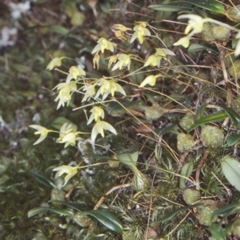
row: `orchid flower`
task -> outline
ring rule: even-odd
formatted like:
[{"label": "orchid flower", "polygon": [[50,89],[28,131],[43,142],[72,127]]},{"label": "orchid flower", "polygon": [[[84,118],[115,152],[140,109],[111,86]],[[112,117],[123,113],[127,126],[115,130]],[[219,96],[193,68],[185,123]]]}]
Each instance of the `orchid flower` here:
[{"label": "orchid flower", "polygon": [[117,57],[118,61],[113,67],[112,71],[116,70],[117,69],[121,70],[123,67],[127,67],[129,71],[130,67],[131,61],[131,59],[129,54],[117,54]]},{"label": "orchid flower", "polygon": [[169,55],[173,56],[175,55],[171,50],[163,48],[156,48],[156,50],[155,54],[149,56],[149,57],[146,62],[145,61],[144,67],[151,65],[151,66],[155,66],[159,67],[160,65],[161,60],[162,58],[166,59],[166,56]]},{"label": "orchid flower", "polygon": [[102,37],[96,42],[98,43],[94,48],[92,51],[92,54],[97,53],[98,53],[100,50],[102,54],[105,50],[110,50],[112,53],[114,50],[114,48],[115,44]]},{"label": "orchid flower", "polygon": [[151,35],[150,31],[146,28],[147,24],[146,22],[139,21],[138,24],[132,29],[135,31],[132,36],[130,40],[130,44],[131,43],[136,39],[138,39],[139,43],[142,44],[145,38],[145,36],[151,36]]},{"label": "orchid flower", "polygon": [[172,45],[176,46],[180,46],[180,45],[184,47],[185,48],[187,48],[190,44],[190,37],[188,36],[187,36],[180,38],[180,39]]},{"label": "orchid flower", "polygon": [[38,135],[40,135],[39,139],[32,145],[34,145],[38,144],[44,140],[47,136],[49,132],[56,132],[52,130],[50,130],[48,129],[39,125],[30,125],[29,127],[38,130],[33,134]]},{"label": "orchid flower", "polygon": [[47,66],[47,69],[50,70],[54,69],[56,67],[60,67],[62,63],[62,59],[65,57],[59,57],[61,58],[55,57],[57,58],[53,58]]},{"label": "orchid flower", "polygon": [[69,81],[71,82],[66,82],[58,84],[54,89],[60,90],[59,91],[57,98],[53,101],[59,101],[57,107],[58,110],[61,106],[69,105],[69,104],[71,100],[72,93],[76,91],[77,89],[76,81]]},{"label": "orchid flower", "polygon": [[140,85],[139,87],[143,87],[148,84],[151,86],[154,86],[156,83],[156,79],[161,75],[159,74],[157,75],[150,75],[146,77]]},{"label": "orchid flower", "polygon": [[85,76],[86,74],[86,72],[81,68],[77,66],[73,66],[69,69],[69,73],[67,77],[66,82],[68,83],[73,79],[77,80],[78,77]]},{"label": "orchid flower", "polygon": [[94,126],[92,130],[91,137],[91,141],[93,145],[95,142],[95,140],[98,134],[101,134],[102,138],[103,137],[105,136],[104,131],[105,130],[107,130],[113,133],[113,134],[117,134],[117,133],[114,127],[108,123],[104,121],[98,120]]},{"label": "orchid flower", "polygon": [[98,120],[102,118],[103,120],[105,115],[104,112],[104,111],[101,107],[95,106],[90,110],[91,114],[87,123],[88,124],[90,124],[94,119],[97,123]]},{"label": "orchid flower", "polygon": [[110,93],[112,97],[114,96],[115,92],[119,92],[123,95],[125,96],[126,94],[124,90],[121,85],[118,84],[116,80],[113,79],[109,80],[103,78],[98,81],[97,85],[100,86],[100,87],[95,96],[95,98],[98,98],[101,94],[104,101]]},{"label": "orchid flower", "polygon": [[61,175],[66,174],[64,178],[64,184],[61,186],[64,187],[71,178],[77,174],[79,166],[74,166],[76,167],[65,165],[63,165],[59,167],[53,169],[53,171],[56,171],[57,172],[55,177],[57,178],[58,177],[63,176]]}]

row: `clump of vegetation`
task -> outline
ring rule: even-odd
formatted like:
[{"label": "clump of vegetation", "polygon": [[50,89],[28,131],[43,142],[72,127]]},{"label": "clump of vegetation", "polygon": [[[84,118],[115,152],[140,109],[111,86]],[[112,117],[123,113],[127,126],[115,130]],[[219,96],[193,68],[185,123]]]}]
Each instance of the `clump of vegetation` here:
[{"label": "clump of vegetation", "polygon": [[[33,45],[17,61],[24,59],[30,54],[33,60],[31,68],[10,59],[8,65],[13,66],[15,77],[20,72],[28,85],[25,90],[24,84],[18,84],[22,88],[18,97],[7,96],[7,100],[15,104],[14,109],[18,114],[16,120],[11,112],[2,112],[2,132],[7,134],[3,142],[10,142],[15,138],[16,146],[8,151],[4,150],[0,170],[2,174],[1,188],[5,196],[1,201],[5,209],[0,223],[3,230],[0,236],[10,239],[29,239],[139,239],[231,239],[239,237],[239,203],[240,179],[238,155],[240,135],[238,131],[240,119],[238,104],[239,95],[237,58],[240,53],[240,32],[237,18],[239,6],[221,3],[217,1],[165,1],[161,4],[118,2],[110,1],[94,3],[80,0],[73,4],[63,0],[60,6],[62,13],[69,21],[60,24],[52,17],[57,11],[53,7],[50,25],[34,26],[34,19],[22,23],[27,24],[33,37],[38,33],[42,38],[34,40],[44,46],[46,39],[53,45],[38,54]],[[44,1],[35,2],[32,11],[44,10]],[[10,92],[16,91],[16,84],[2,85]],[[5,69],[4,82],[12,77]],[[79,27],[84,33],[84,39],[79,38]],[[86,23],[89,16],[94,17],[93,22]],[[121,17],[124,12],[128,16],[124,22]],[[58,39],[52,36],[52,32],[57,32]],[[34,138],[30,127],[38,138]],[[13,46],[11,56],[16,51]],[[50,53],[51,59],[45,60]],[[113,22],[109,26],[109,17]],[[80,57],[75,54],[79,50]],[[136,14],[141,9],[141,15]]]}]

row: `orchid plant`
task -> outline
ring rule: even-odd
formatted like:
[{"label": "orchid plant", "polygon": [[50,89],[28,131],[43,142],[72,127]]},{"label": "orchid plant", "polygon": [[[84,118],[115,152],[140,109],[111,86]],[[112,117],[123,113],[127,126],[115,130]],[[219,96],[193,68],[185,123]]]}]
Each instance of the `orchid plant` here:
[{"label": "orchid plant", "polygon": [[[140,97],[148,99],[148,92],[158,94],[165,83],[171,78],[176,79],[185,84],[181,79],[183,75],[179,74],[185,66],[177,66],[174,61],[178,61],[177,56],[179,48],[170,46],[178,46],[188,48],[196,35],[201,34],[207,24],[221,25],[233,31],[233,37],[236,41],[234,53],[237,57],[240,53],[240,33],[239,29],[213,19],[193,14],[182,14],[177,19],[187,19],[184,36],[174,42],[165,45],[157,32],[156,28],[151,27],[149,23],[142,21],[137,21],[132,29],[120,24],[112,25],[113,38],[101,37],[96,41],[96,45],[91,52],[93,56],[93,67],[96,71],[104,65],[106,72],[102,71],[100,76],[81,64],[75,63],[65,70],[61,63],[68,57],[54,57],[47,66],[48,71],[57,70],[64,76],[52,90],[55,95],[56,110],[68,107],[81,114],[81,122],[84,117],[84,123],[76,125],[69,122],[65,122],[59,126],[52,129],[44,126],[34,124],[29,126],[39,137],[33,144],[38,145],[50,135],[55,143],[60,144],[65,148],[75,148],[81,155],[84,165],[77,162],[62,165],[52,168],[56,178],[62,178],[62,189],[71,181],[78,176],[79,170],[90,165],[91,161],[85,161],[89,148],[97,156],[99,148],[110,142],[123,132],[118,129],[121,122],[115,123],[109,109],[110,104],[119,104],[124,110],[122,120],[131,119],[140,136],[146,133],[151,133],[149,140],[155,143],[157,138],[159,146],[166,144],[161,138],[164,131],[160,134],[149,121],[158,121],[163,114],[172,111],[161,107],[157,101],[145,107],[144,103],[141,109],[127,107],[122,102],[126,101],[131,102]],[[108,157],[129,167],[133,176],[132,185],[138,193],[150,188],[148,178],[137,167],[139,155],[145,150],[139,149],[132,153],[127,151],[119,153],[114,150],[110,149]],[[178,134],[177,141],[178,151],[183,154],[194,149],[195,143],[190,134]],[[169,91],[166,95],[174,100],[183,97]],[[130,53],[122,48],[122,44],[130,46],[135,45],[134,50]],[[182,139],[188,142],[190,146],[187,150],[180,145]],[[154,154],[160,156],[162,152],[156,146]],[[177,132],[174,126],[170,126],[166,131]],[[150,43],[154,46],[152,51],[147,51]],[[88,128],[88,132],[82,131],[83,127]],[[184,129],[181,125],[181,130],[188,131],[189,128]],[[187,119],[192,125],[194,120]],[[190,85],[185,85],[183,91]],[[181,109],[183,113],[187,109]],[[175,77],[176,71],[179,76]],[[163,89],[162,97],[165,94]],[[226,114],[221,116],[226,117]]]},{"label": "orchid plant", "polygon": [[[100,59],[107,53],[112,55],[106,58],[108,61],[108,69],[115,74],[109,77],[103,76],[97,79],[87,78],[88,74],[82,67],[74,65],[70,67],[68,72],[61,70],[62,65],[62,61],[68,57],[56,57],[51,60],[47,67],[48,70],[56,70],[66,75],[65,80],[56,85],[53,89],[57,94],[54,101],[57,102],[57,109],[71,105],[73,95],[78,94],[82,94],[82,103],[88,103],[93,106],[90,111],[90,116],[86,118],[86,124],[92,128],[91,133],[87,133],[79,131],[74,126],[69,123],[65,123],[60,127],[59,131],[49,129],[39,125],[31,125],[30,127],[37,130],[35,133],[40,135],[39,139],[34,143],[35,145],[40,143],[47,137],[49,133],[60,134],[56,139],[56,143],[64,144],[64,148],[71,146],[77,146],[78,139],[82,139],[82,134],[89,134],[91,143],[94,150],[98,135],[104,138],[107,132],[117,136],[117,129],[109,123],[104,110],[106,106],[104,102],[109,101],[117,101],[117,97],[123,98],[128,97],[124,85],[124,81],[115,73],[123,71],[131,71],[131,66],[133,61],[139,61],[139,58],[132,54],[127,54],[118,50],[118,45],[111,40],[103,37],[98,39],[97,44],[92,50],[93,58],[93,66],[98,69],[100,64]],[[150,27],[147,22],[138,21],[132,30],[121,24],[117,24],[113,25],[112,30],[117,38],[130,44],[137,40],[139,44],[144,44],[152,35]],[[142,68],[151,67],[159,67],[162,59],[170,61],[168,57],[176,55],[172,51],[166,48],[156,48],[156,52],[146,59],[142,59],[142,67],[138,71]],[[52,170],[57,172],[57,177],[66,173],[64,186],[71,177],[76,174],[78,167],[66,166],[64,165]],[[154,86],[161,74],[151,75],[145,77],[138,87],[142,88],[147,85]]]},{"label": "orchid plant", "polygon": [[[176,54],[168,48],[156,48],[154,53],[149,55],[145,60],[133,54],[128,54],[120,49],[117,44],[110,39],[102,37],[98,39],[97,44],[92,50],[93,58],[93,65],[97,70],[100,65],[100,59],[105,58],[108,62],[108,68],[111,76],[103,76],[99,78],[89,78],[88,72],[85,71],[82,66],[78,66],[74,65],[70,67],[68,73],[59,69],[62,65],[62,60],[68,57],[58,57],[51,60],[47,67],[48,70],[57,70],[66,75],[65,80],[56,85],[53,90],[57,92],[57,96],[54,101],[57,102],[57,109],[71,105],[73,95],[78,94],[82,95],[82,103],[87,104],[73,110],[84,108],[86,113],[86,124],[91,128],[91,132],[87,133],[78,130],[72,125],[68,123],[64,123],[58,131],[46,128],[39,125],[30,125],[30,127],[36,130],[35,134],[40,135],[39,139],[33,145],[41,143],[47,137],[49,133],[58,133],[59,135],[55,142],[64,144],[64,148],[71,146],[76,146],[79,139],[85,134],[89,135],[89,138],[94,150],[98,136],[104,138],[107,132],[117,136],[117,129],[109,122],[105,112],[106,102],[117,101],[118,98],[128,98],[126,82],[121,77],[123,72],[130,71],[129,75],[136,73],[144,68],[147,74],[139,84],[135,85],[140,91],[147,86],[154,87],[162,76],[159,70],[162,61],[165,60],[166,63],[171,64],[171,57]],[[131,29],[121,24],[117,24],[113,25],[112,30],[116,38],[130,44],[137,40],[138,44],[143,44],[154,36],[151,31],[151,26],[147,23],[142,21],[138,21],[135,26]],[[228,27],[232,30],[236,30],[235,28],[210,18],[206,18],[193,14],[185,14],[178,17],[180,19],[188,19],[188,23],[183,33],[187,34],[172,45],[176,46],[181,45],[185,48],[189,46],[190,42],[194,35],[203,32],[204,24],[208,22],[221,25]],[[77,172],[76,167],[60,167],[53,170],[58,172],[59,176],[66,172],[65,183]],[[240,32],[237,32],[236,37],[238,40],[235,51],[235,55],[240,54]],[[139,61],[142,65],[139,69],[132,71],[132,65],[134,61]],[[89,118],[87,112],[88,106],[92,106]]]}]

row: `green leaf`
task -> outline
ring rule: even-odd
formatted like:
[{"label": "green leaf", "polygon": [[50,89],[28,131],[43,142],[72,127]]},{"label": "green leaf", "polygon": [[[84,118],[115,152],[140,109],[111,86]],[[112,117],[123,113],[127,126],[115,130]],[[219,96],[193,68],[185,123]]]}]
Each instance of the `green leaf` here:
[{"label": "green leaf", "polygon": [[223,108],[228,115],[230,117],[233,122],[235,126],[239,126],[240,120],[240,115],[235,111],[233,109],[226,106],[221,106],[221,108]]},{"label": "green leaf", "polygon": [[193,130],[195,128],[203,124],[213,121],[217,121],[222,120],[228,116],[230,117],[233,122],[235,126],[239,126],[240,120],[240,115],[231,108],[225,106],[221,106],[221,108],[223,108],[225,112],[220,112],[209,115],[201,118],[196,121],[195,122],[190,128],[188,131],[189,132]]},{"label": "green leaf", "polygon": [[225,226],[225,230],[226,234],[231,235],[232,231],[233,228],[236,223],[239,224],[237,223],[239,219],[234,219],[236,220],[231,222]]},{"label": "green leaf", "polygon": [[190,45],[187,51],[189,52],[187,53],[194,53],[199,52],[203,50],[207,50],[212,53],[216,53],[215,54],[217,53],[215,49],[208,47],[207,46],[193,43],[193,44]]},{"label": "green leaf", "polygon": [[240,162],[235,159],[231,157],[227,156],[225,157],[224,157],[221,163],[221,167],[224,174],[227,179],[231,185],[233,185],[239,192],[240,190]]},{"label": "green leaf", "polygon": [[38,207],[40,208],[35,208],[28,211],[28,218],[32,217],[40,213],[45,213],[47,211],[46,207]]},{"label": "green leaf", "polygon": [[177,126],[176,124],[172,124],[172,125],[164,127],[165,128],[159,129],[154,130],[154,132],[155,132],[160,136],[161,136],[167,133],[173,133],[177,134],[178,132]]},{"label": "green leaf", "polygon": [[86,205],[80,203],[68,202],[67,202],[56,200],[50,202],[55,202],[63,204],[66,206],[68,206],[68,207],[77,211],[84,211],[89,209],[86,209]]},{"label": "green leaf", "polygon": [[213,236],[218,240],[226,240],[226,234],[224,230],[221,225],[222,224],[212,223],[209,227],[209,229],[212,235]]},{"label": "green leaf", "polygon": [[123,100],[115,101],[110,102],[107,106],[107,111],[110,115],[118,117],[123,116],[128,110],[132,110],[143,111],[145,110],[145,106],[143,105],[142,101],[131,101],[124,99]]},{"label": "green leaf", "polygon": [[9,176],[5,174],[3,176],[1,173],[0,178],[0,185],[4,184],[4,183],[10,179],[10,177]]},{"label": "green leaf", "polygon": [[57,117],[51,124],[52,127],[58,130],[60,130],[60,128],[61,128],[63,124],[67,123],[72,125],[72,129],[73,131],[77,131],[77,125],[72,122],[69,120],[63,117]]},{"label": "green leaf", "polygon": [[60,215],[61,216],[69,216],[73,215],[73,212],[71,210],[67,209],[61,209],[51,208],[46,209]]},{"label": "green leaf", "polygon": [[188,131],[189,132],[196,128],[197,127],[201,125],[209,122],[222,120],[226,118],[228,115],[224,112],[218,112],[213,114],[212,114],[201,118],[196,121],[190,128]]},{"label": "green leaf", "polygon": [[223,4],[218,1],[212,0],[193,0],[189,2],[191,3],[191,4],[195,6],[197,6],[210,11],[213,12],[223,14],[225,13],[225,9]]},{"label": "green leaf", "polygon": [[220,215],[224,216],[223,217],[223,218],[227,218],[230,215],[240,212],[240,202],[235,202],[237,203],[228,204],[228,205],[224,207],[214,211],[212,214],[212,219],[214,219]]},{"label": "green leaf", "polygon": [[69,216],[73,215],[73,212],[71,210],[65,209],[59,209],[48,207],[38,207],[40,208],[35,208],[30,210],[29,212],[28,210],[28,218],[32,217],[40,213],[43,213],[47,211],[51,211],[60,215],[61,216]]},{"label": "green leaf", "polygon": [[17,71],[20,72],[31,72],[31,68],[28,66],[21,64],[12,64],[11,67]]},{"label": "green leaf", "polygon": [[107,109],[108,113],[112,116],[119,117],[123,116],[126,112],[126,111],[118,102],[112,101],[114,102],[110,102],[107,106]]},{"label": "green leaf", "polygon": [[111,9],[110,1],[105,1],[101,3],[100,6],[101,11],[106,14],[111,14],[110,7]]},{"label": "green leaf", "polygon": [[[188,178],[191,174],[193,170],[193,164],[191,161],[190,163],[186,163],[181,170],[181,175],[182,175]],[[180,178],[180,180],[179,185],[181,189],[186,187],[185,184],[187,180],[186,178]]]},{"label": "green leaf", "polygon": [[70,31],[66,28],[60,25],[51,25],[50,27],[53,31],[62,35],[67,35],[69,32]]},{"label": "green leaf", "polygon": [[189,8],[187,7],[179,6],[171,4],[155,4],[157,5],[152,5],[148,6],[148,7],[158,11],[169,12],[177,12],[181,10],[181,11],[184,10],[188,10]]},{"label": "green leaf", "polygon": [[82,210],[86,207],[82,205],[83,204],[68,202],[59,201],[55,201],[53,202],[58,202],[63,204],[71,208],[81,212],[85,213],[85,214],[93,217],[102,224],[109,229],[115,232],[120,233],[122,232],[122,224],[118,218],[113,214],[110,212],[106,210],[100,210],[84,211]]},{"label": "green leaf", "polygon": [[28,174],[35,178],[37,181],[48,187],[55,188],[56,188],[56,185],[54,183],[44,176],[40,174],[32,172],[28,172]]},{"label": "green leaf", "polygon": [[121,221],[112,213],[106,210],[103,210],[99,209],[101,210],[86,211],[85,213],[88,215],[93,217],[103,225],[109,229],[113,231],[118,233],[122,233],[123,228],[122,225]]},{"label": "green leaf", "polygon": [[137,160],[138,160],[139,152],[137,151],[138,152],[130,153],[126,153],[117,155],[117,158],[123,163],[132,169],[132,170],[136,168]]},{"label": "green leaf", "polygon": [[80,43],[83,43],[83,40],[81,36],[69,36],[69,35],[65,37],[64,40],[67,44],[72,45],[72,46],[75,45],[79,46]]},{"label": "green leaf", "polygon": [[[225,9],[223,4],[219,3],[219,1],[213,0],[193,0],[191,1],[171,1],[170,3],[162,4],[150,5],[149,8],[160,11],[164,11],[173,12],[187,10],[192,10],[192,5],[211,11],[211,12],[223,14],[225,13]],[[183,5],[178,5],[181,4]]]},{"label": "green leaf", "polygon": [[227,138],[227,142],[228,146],[231,146],[235,144],[240,141],[240,134],[231,134],[233,135],[229,135]]},{"label": "green leaf", "polygon": [[195,118],[196,121],[202,118],[203,118],[206,107],[207,104],[205,103],[203,103],[198,109],[196,113]]},{"label": "green leaf", "polygon": [[164,215],[159,221],[155,222],[152,223],[151,226],[154,227],[158,225],[162,222],[167,220],[171,220],[177,213],[188,210],[189,209],[193,208],[200,205],[201,204],[195,204],[193,205],[192,205],[180,208]]}]

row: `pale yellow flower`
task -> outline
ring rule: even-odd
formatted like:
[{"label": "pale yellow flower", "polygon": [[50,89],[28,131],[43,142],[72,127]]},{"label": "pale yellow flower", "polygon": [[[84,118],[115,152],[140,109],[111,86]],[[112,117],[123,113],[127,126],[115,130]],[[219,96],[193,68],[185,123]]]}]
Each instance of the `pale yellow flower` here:
[{"label": "pale yellow flower", "polygon": [[38,135],[39,133],[40,137],[39,138],[33,145],[39,144],[41,142],[46,138],[49,132],[51,132],[53,131],[39,125],[30,125],[29,127],[37,130],[34,134]]},{"label": "pale yellow flower", "polygon": [[58,110],[61,106],[69,105],[69,104],[71,100],[72,93],[76,91],[77,90],[77,86],[75,81],[69,81],[71,82],[66,82],[58,84],[54,89],[60,90],[59,91],[58,95],[54,101],[59,101],[57,107]]},{"label": "pale yellow flower", "polygon": [[125,35],[122,31],[118,30],[111,30],[115,33],[114,34],[116,37],[117,38],[123,41],[126,41],[127,39],[126,33]]},{"label": "pale yellow flower", "polygon": [[190,37],[188,36],[187,36],[180,38],[180,39],[172,45],[177,46],[183,46],[185,48],[189,47],[190,43]]},{"label": "pale yellow flower", "polygon": [[144,67],[151,65],[151,66],[155,66],[159,67],[160,66],[160,62],[162,57],[158,56],[154,54],[152,55],[150,55],[144,65]]},{"label": "pale yellow flower", "polygon": [[156,83],[156,79],[161,75],[159,74],[157,75],[150,75],[146,77],[140,85],[139,87],[143,87],[148,84],[151,86],[154,86]]},{"label": "pale yellow flower", "polygon": [[123,67],[127,67],[129,71],[130,68],[131,60],[130,56],[132,55],[126,54],[117,54],[117,57],[118,61],[113,67],[112,71],[116,70],[117,69],[121,70]]},{"label": "pale yellow flower", "polygon": [[92,54],[97,53],[98,53],[100,50],[102,54],[103,53],[105,49],[106,50],[110,50],[112,53],[114,50],[114,46],[115,44],[102,37],[97,41],[99,43],[96,45],[92,51]]},{"label": "pale yellow flower", "polygon": [[104,130],[107,130],[113,133],[113,134],[117,134],[116,129],[115,131],[115,127],[114,129],[113,126],[108,123],[104,121],[98,120],[94,126],[92,130],[91,137],[91,141],[93,145],[95,142],[95,140],[98,134],[101,134],[102,137],[106,136],[104,134]]},{"label": "pale yellow flower", "polygon": [[191,30],[190,36],[195,35],[193,34],[201,33],[203,29],[204,23],[209,20],[204,18],[203,18],[200,16],[193,14],[184,14],[179,16],[178,19],[184,19],[187,18],[188,20],[189,18],[187,27],[185,29],[185,34],[188,34]]},{"label": "pale yellow flower", "polygon": [[53,169],[53,171],[56,171],[57,172],[55,177],[57,178],[58,177],[63,176],[61,175],[66,174],[66,176],[64,178],[64,184],[61,186],[64,187],[71,178],[77,174],[79,166],[74,166],[76,167],[65,165],[63,165],[59,167]]},{"label": "pale yellow flower", "polygon": [[132,36],[130,40],[130,44],[131,43],[136,39],[138,39],[139,43],[142,44],[145,38],[145,36],[151,36],[151,35],[150,31],[146,28],[147,24],[146,22],[137,22],[138,24],[132,29],[135,31]]},{"label": "pale yellow flower", "polygon": [[164,48],[156,48],[156,53],[154,53],[158,56],[162,56],[160,57],[166,58],[167,55],[174,56],[175,56],[175,53],[168,49]]},{"label": "pale yellow flower", "polygon": [[84,96],[82,100],[82,102],[86,101],[90,101],[88,100],[91,99],[96,93],[95,86],[93,85],[85,85],[82,90],[85,92]]},{"label": "pale yellow flower", "polygon": [[[110,92],[110,85],[108,80],[103,78],[102,78],[98,80],[96,84],[97,86],[101,86],[100,87],[97,92],[95,96],[95,98],[98,98],[100,95],[107,94],[106,97],[107,97]],[[102,99],[104,100],[103,96]]]},{"label": "pale yellow flower", "polygon": [[64,88],[69,88],[70,92],[75,91],[76,91],[77,87],[76,81],[69,81],[71,82],[66,82],[60,83],[53,88],[53,90],[55,89],[60,90]]},{"label": "pale yellow flower", "polygon": [[76,138],[78,133],[73,132],[69,132],[71,133],[68,133],[61,138],[62,139],[56,142],[61,143],[65,143],[64,146],[64,148],[68,147],[69,145],[74,146],[76,145]]},{"label": "pale yellow flower", "polygon": [[121,24],[114,24],[111,29],[114,33],[117,38],[123,41],[126,41],[127,39],[128,34],[127,31],[132,29],[128,28]]},{"label": "pale yellow flower", "polygon": [[146,62],[145,61],[144,67],[151,65],[151,66],[155,66],[159,67],[161,62],[161,59],[164,58],[165,60],[167,55],[171,55],[171,56],[175,55],[171,50],[163,48],[156,48],[156,50],[155,54],[149,56],[149,57]]},{"label": "pale yellow flower", "polygon": [[104,101],[110,93],[112,97],[114,96],[115,92],[119,92],[123,95],[125,96],[126,94],[124,90],[121,85],[118,84],[116,80],[108,80],[103,78],[98,81],[97,85],[100,86],[100,87],[95,96],[95,98],[98,98],[101,94]]},{"label": "pale yellow flower", "polygon": [[119,92],[123,95],[126,96],[126,94],[124,90],[120,84],[118,84],[116,80],[109,80],[110,86],[110,90],[112,98],[113,97],[115,93],[115,92]]},{"label": "pale yellow flower", "polygon": [[114,24],[112,27],[112,29],[117,30],[121,30],[119,31],[125,32],[132,29],[128,28],[121,24]]},{"label": "pale yellow flower", "polygon": [[79,133],[79,132],[76,131],[72,125],[73,124],[66,123],[64,124],[63,124],[60,130],[59,137],[56,141],[58,143],[65,143],[64,148],[70,145],[75,146],[76,144],[76,138]]},{"label": "pale yellow flower", "polygon": [[85,76],[86,74],[86,72],[81,68],[77,66],[73,66],[69,69],[69,73],[66,80],[67,83],[71,81],[73,79],[77,80],[78,77]]},{"label": "pale yellow flower", "polygon": [[64,57],[59,57],[61,58],[55,57],[57,58],[53,58],[49,63],[47,66],[47,69],[50,70],[54,69],[56,67],[60,67],[62,63],[63,62],[61,62]]},{"label": "pale yellow flower", "polygon": [[88,124],[89,124],[94,120],[97,122],[100,118],[104,119],[105,113],[104,115],[104,111],[101,107],[95,106],[90,110],[91,114],[87,123]]},{"label": "pale yellow flower", "polygon": [[110,69],[113,63],[114,63],[118,60],[118,56],[116,55],[112,55],[114,56],[111,56],[107,59],[109,59],[108,65],[108,69]]},{"label": "pale yellow flower", "polygon": [[60,130],[59,135],[60,133],[59,140],[60,140],[67,134],[73,131],[74,132],[76,132],[76,130],[71,123],[65,123],[61,126]]},{"label": "pale yellow flower", "polygon": [[57,109],[59,109],[61,106],[64,107],[66,103],[67,107],[68,106],[71,100],[71,94],[68,88],[64,88],[60,90],[58,94],[58,95],[54,101],[56,102],[58,101]]}]

